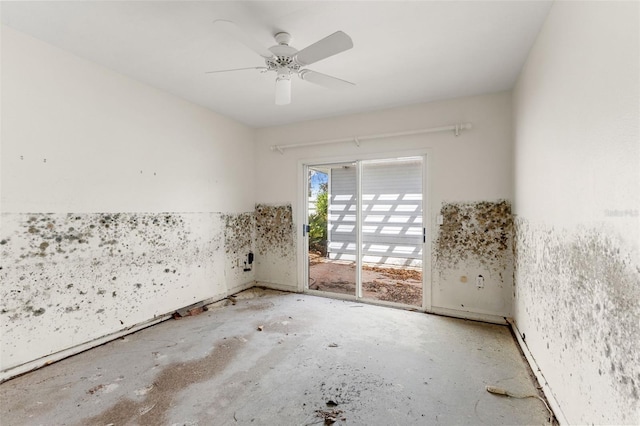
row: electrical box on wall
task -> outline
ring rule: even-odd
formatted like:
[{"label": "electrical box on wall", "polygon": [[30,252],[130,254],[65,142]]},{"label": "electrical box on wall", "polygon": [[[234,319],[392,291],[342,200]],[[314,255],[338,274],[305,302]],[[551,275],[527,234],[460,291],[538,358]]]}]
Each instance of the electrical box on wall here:
[{"label": "electrical box on wall", "polygon": [[246,257],[246,259],[244,263],[244,269],[243,269],[245,272],[250,271],[252,270],[251,266],[254,260],[254,254],[251,252],[249,252]]},{"label": "electrical box on wall", "polygon": [[476,286],[478,289],[483,288],[484,288],[484,278],[482,275],[478,275],[476,279]]}]

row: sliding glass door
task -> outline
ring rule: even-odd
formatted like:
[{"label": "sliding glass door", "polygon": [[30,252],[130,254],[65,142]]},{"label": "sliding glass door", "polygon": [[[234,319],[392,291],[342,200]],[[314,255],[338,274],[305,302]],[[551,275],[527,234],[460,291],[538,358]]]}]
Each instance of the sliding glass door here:
[{"label": "sliding glass door", "polygon": [[357,242],[356,227],[357,177],[355,163],[341,163],[335,164],[312,166],[308,167],[308,191],[309,195],[308,210],[308,289],[356,296],[356,246]]},{"label": "sliding glass door", "polygon": [[425,238],[425,229],[423,225],[423,157],[408,157],[307,166],[306,183],[308,190],[308,225],[305,230],[308,258],[307,266],[308,290],[326,293],[337,293],[345,296],[418,307],[423,307],[423,250]]}]

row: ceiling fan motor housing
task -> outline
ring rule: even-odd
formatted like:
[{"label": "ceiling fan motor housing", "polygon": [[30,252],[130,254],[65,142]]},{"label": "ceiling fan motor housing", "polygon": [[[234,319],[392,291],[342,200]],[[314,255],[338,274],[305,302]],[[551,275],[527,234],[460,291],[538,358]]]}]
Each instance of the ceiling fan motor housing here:
[{"label": "ceiling fan motor housing", "polygon": [[269,70],[275,70],[277,71],[281,68],[286,68],[294,72],[299,71],[300,66],[294,62],[294,57],[298,52],[298,50],[288,45],[292,37],[287,32],[280,32],[275,35],[275,39],[278,44],[269,48],[269,50],[273,53],[274,57],[265,60],[267,66]]}]

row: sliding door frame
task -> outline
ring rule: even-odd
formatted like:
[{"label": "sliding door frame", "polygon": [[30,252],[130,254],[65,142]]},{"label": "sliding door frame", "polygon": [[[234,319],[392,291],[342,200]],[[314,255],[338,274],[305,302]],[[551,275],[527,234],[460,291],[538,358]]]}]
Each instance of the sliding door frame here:
[{"label": "sliding door frame", "polygon": [[[303,230],[303,226],[308,224],[308,174],[309,166],[339,163],[356,162],[358,169],[357,173],[356,240],[356,253],[357,265],[361,265],[362,245],[362,184],[361,179],[362,161],[418,156],[423,157],[422,176],[422,224],[426,231],[426,240],[423,244],[422,267],[422,291],[423,297],[421,311],[432,312],[432,244],[435,227],[435,218],[433,214],[431,201],[432,197],[432,149],[425,148],[418,150],[379,152],[341,156],[309,158],[299,160],[297,170],[298,194],[296,198],[296,230],[298,291],[302,292],[347,300],[362,300],[362,286],[357,284],[361,282],[361,267],[356,267],[356,287],[358,293],[353,295],[333,294],[308,289],[308,236]],[[393,306],[408,307],[397,303],[365,299],[367,303]]]}]

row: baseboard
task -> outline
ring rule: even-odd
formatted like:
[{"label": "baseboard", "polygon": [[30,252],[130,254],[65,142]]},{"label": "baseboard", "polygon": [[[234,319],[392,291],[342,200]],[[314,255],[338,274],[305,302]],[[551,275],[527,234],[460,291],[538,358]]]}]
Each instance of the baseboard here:
[{"label": "baseboard", "polygon": [[457,318],[484,322],[505,325],[508,323],[505,317],[493,314],[478,313],[453,309],[436,307],[432,307],[432,308],[426,312],[433,314]]},{"label": "baseboard", "polygon": [[522,338],[522,334],[513,320],[514,319],[508,318],[507,321],[513,331],[517,341],[531,369],[536,377],[549,404],[559,425],[567,425],[569,424],[564,414],[547,381],[529,349],[526,343]]}]

